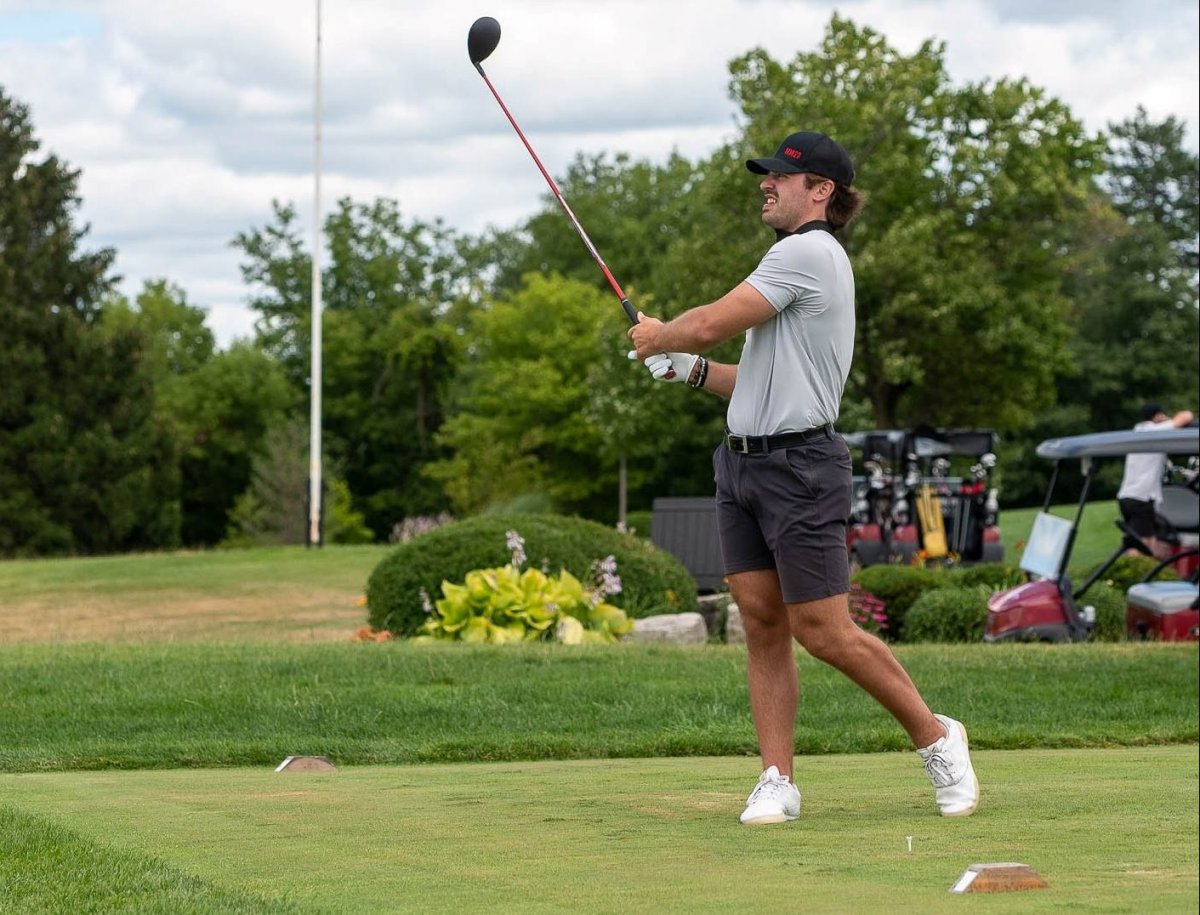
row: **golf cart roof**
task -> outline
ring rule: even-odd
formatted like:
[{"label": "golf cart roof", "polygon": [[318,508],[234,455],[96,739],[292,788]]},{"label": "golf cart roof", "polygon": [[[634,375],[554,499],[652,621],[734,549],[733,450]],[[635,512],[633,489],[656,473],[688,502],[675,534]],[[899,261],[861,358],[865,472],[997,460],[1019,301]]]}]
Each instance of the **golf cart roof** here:
[{"label": "golf cart roof", "polygon": [[874,451],[885,451],[884,445],[888,446],[887,450],[898,450],[902,448],[908,437],[909,433],[903,430],[873,430],[848,433],[843,434],[843,438],[849,446]]},{"label": "golf cart roof", "polygon": [[995,450],[999,437],[995,431],[990,429],[972,429],[953,428],[934,430],[931,434],[936,441],[945,445],[951,454],[974,456],[978,457]]},{"label": "golf cart roof", "polygon": [[926,426],[913,430],[881,430],[847,433],[842,436],[850,447],[862,448],[865,455],[876,453],[898,456],[911,453],[920,458],[960,455],[980,456],[994,450],[998,437],[992,429],[933,429]]},{"label": "golf cart roof", "polygon": [[1048,439],[1038,445],[1036,451],[1038,456],[1046,459],[1057,460],[1072,458],[1125,456],[1133,453],[1200,454],[1200,426],[1191,425],[1183,428],[1157,429],[1143,431],[1123,430]]}]

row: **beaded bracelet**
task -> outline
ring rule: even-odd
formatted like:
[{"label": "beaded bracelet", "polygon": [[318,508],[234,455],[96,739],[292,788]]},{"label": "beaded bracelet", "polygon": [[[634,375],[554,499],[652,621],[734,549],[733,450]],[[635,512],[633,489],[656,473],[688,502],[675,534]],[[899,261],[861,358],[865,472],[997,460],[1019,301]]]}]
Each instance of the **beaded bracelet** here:
[{"label": "beaded bracelet", "polygon": [[698,359],[698,372],[694,373],[696,380],[693,382],[690,377],[687,382],[694,388],[703,388],[706,380],[709,365],[708,360],[701,355]]}]

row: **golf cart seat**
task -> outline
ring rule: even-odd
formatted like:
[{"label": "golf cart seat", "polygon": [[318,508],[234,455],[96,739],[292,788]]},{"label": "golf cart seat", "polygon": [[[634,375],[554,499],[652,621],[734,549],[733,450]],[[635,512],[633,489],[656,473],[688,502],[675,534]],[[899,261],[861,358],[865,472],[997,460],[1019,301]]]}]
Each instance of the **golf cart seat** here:
[{"label": "golf cart seat", "polygon": [[1182,533],[1200,534],[1200,494],[1188,486],[1174,485],[1165,485],[1162,490],[1163,500],[1157,507],[1157,513],[1170,529]]}]

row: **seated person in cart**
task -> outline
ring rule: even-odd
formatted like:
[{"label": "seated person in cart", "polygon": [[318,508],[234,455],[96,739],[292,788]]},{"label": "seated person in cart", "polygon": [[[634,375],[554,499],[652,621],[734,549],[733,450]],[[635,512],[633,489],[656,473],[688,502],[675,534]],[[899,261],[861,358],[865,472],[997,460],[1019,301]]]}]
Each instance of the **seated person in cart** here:
[{"label": "seated person in cart", "polygon": [[[1160,453],[1135,453],[1127,456],[1121,485],[1117,495],[1118,506],[1127,529],[1145,542],[1157,559],[1164,559],[1168,553],[1168,546],[1157,537],[1156,511],[1163,498],[1163,479],[1167,464],[1167,456]],[[1193,412],[1185,410],[1169,416],[1160,404],[1152,402],[1144,405],[1141,411],[1142,420],[1134,426],[1134,432],[1185,427],[1193,422]]]}]

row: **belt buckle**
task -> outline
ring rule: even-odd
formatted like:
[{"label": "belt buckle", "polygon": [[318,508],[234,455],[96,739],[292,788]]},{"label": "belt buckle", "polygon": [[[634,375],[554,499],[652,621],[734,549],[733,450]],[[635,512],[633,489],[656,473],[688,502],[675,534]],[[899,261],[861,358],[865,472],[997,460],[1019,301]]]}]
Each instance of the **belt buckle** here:
[{"label": "belt buckle", "polygon": [[730,434],[728,437],[728,442],[731,448],[735,453],[750,454],[749,443],[749,436],[741,436]]}]

